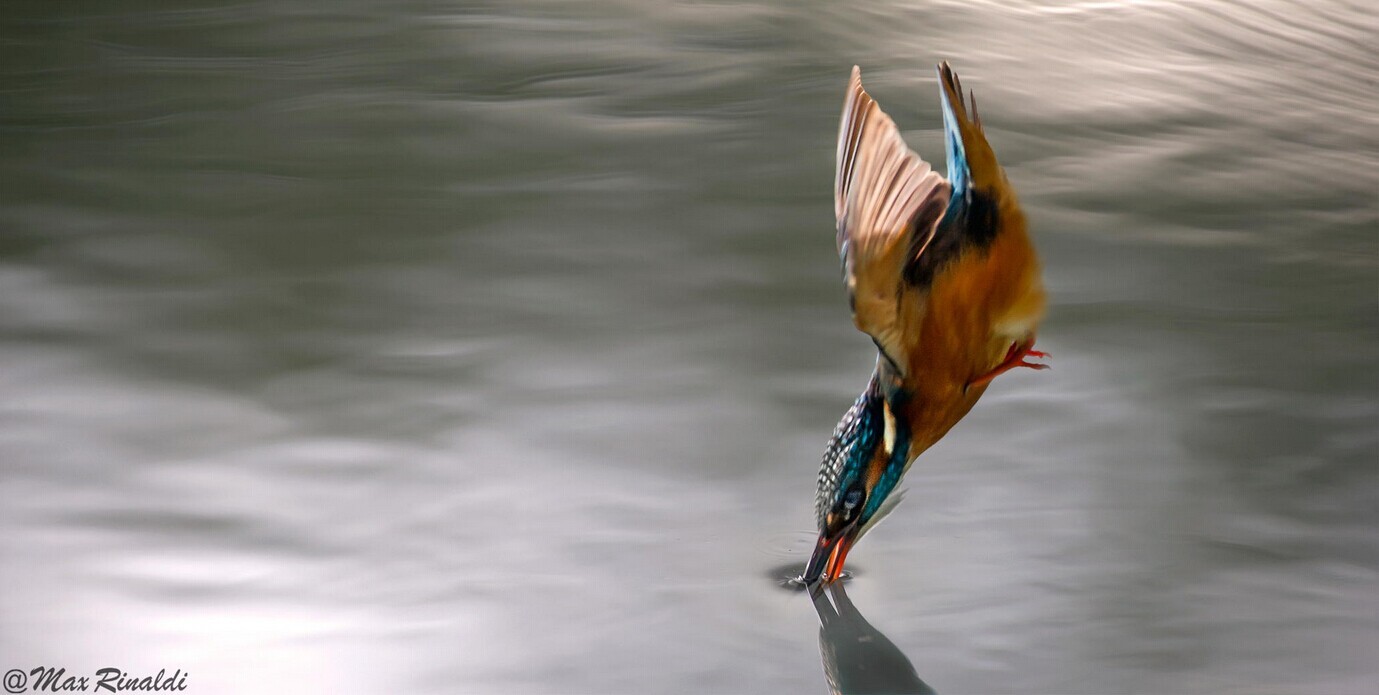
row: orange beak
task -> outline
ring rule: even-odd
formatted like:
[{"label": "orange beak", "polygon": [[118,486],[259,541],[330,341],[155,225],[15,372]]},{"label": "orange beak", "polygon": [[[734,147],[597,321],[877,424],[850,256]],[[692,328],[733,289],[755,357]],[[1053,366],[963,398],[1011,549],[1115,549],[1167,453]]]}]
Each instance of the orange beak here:
[{"label": "orange beak", "polygon": [[849,525],[831,537],[826,531],[820,534],[814,551],[801,579],[807,585],[812,585],[821,579],[824,584],[830,584],[838,579],[841,575],[846,557],[855,540],[854,527]]}]

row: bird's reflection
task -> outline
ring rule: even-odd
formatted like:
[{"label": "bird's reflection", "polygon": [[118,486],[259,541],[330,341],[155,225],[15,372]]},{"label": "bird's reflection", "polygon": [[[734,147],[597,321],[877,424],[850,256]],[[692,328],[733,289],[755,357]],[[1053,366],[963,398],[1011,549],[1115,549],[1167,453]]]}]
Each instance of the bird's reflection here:
[{"label": "bird's reflection", "polygon": [[817,588],[810,593],[821,623],[819,638],[824,671],[831,691],[836,695],[854,695],[888,693],[899,694],[934,694],[933,690],[919,677],[910,661],[899,648],[865,619],[846,595],[842,582],[838,581],[826,588]]}]

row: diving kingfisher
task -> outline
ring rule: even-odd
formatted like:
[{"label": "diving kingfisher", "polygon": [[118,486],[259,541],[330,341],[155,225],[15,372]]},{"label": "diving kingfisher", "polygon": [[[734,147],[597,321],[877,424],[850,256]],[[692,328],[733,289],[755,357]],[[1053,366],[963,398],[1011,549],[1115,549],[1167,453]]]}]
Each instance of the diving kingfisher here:
[{"label": "diving kingfisher", "polygon": [[967,104],[958,77],[946,62],[938,66],[948,175],[946,179],[907,147],[893,121],[863,89],[859,68],[854,66],[845,99],[838,139],[835,184],[836,241],[855,326],[871,337],[879,352],[871,381],[834,430],[818,474],[815,508],[819,537],[801,580],[808,585],[837,581],[849,551],[900,500],[895,488],[917,456],[938,441],[973,407],[993,378],[1015,367],[1047,368],[1026,358],[1049,356],[1034,349],[1035,335],[1046,306],[1039,263],[1017,198],[985,137],[973,95]]}]

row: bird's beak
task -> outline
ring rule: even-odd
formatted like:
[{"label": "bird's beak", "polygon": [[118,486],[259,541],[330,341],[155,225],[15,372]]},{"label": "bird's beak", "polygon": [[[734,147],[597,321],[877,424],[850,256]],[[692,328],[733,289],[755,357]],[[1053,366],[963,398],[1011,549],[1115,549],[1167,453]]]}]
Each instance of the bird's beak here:
[{"label": "bird's beak", "polygon": [[847,554],[855,540],[855,524],[849,524],[831,535],[827,530],[820,534],[814,551],[801,579],[807,585],[813,585],[822,578],[824,584],[830,584],[840,577]]}]

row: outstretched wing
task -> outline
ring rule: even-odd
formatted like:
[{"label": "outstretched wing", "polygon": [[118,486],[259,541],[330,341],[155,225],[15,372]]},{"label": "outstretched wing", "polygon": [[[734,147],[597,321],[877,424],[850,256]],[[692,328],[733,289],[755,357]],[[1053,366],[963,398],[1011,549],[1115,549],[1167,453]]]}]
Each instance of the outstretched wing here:
[{"label": "outstretched wing", "polygon": [[853,67],[839,131],[835,188],[835,207],[838,231],[837,242],[856,326],[871,337],[894,365],[906,364],[902,349],[905,330],[900,313],[901,294],[907,289],[904,270],[924,252],[948,206],[952,185],[907,147],[892,119],[886,115],[862,87],[859,68]]}]

